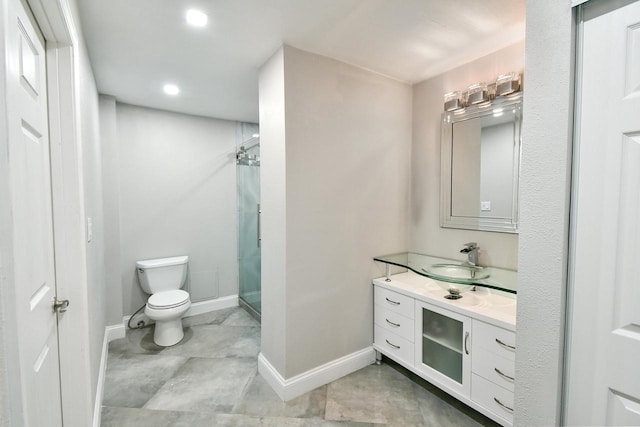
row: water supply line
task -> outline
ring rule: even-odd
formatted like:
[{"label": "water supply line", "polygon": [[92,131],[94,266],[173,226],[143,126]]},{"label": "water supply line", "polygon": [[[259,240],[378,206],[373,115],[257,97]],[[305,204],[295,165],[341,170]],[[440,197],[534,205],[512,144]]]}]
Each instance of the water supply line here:
[{"label": "water supply line", "polygon": [[146,303],[138,309],[129,319],[127,324],[129,329],[141,329],[145,327],[146,325],[144,321],[140,320],[136,325],[134,328],[131,324],[132,319],[137,315],[145,308],[146,304]]}]

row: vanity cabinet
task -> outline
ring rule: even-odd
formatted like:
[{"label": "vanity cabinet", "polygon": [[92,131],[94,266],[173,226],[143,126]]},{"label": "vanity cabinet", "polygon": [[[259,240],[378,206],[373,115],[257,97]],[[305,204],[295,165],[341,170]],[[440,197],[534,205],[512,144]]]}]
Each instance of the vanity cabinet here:
[{"label": "vanity cabinet", "polygon": [[393,283],[377,279],[374,283],[374,349],[394,360],[463,402],[503,425],[510,426],[513,422],[513,395],[515,376],[515,332],[489,323],[486,316],[479,321],[472,310],[467,312],[462,304],[449,309],[437,300],[422,295],[410,296],[413,292],[403,292],[400,282],[396,291]]}]

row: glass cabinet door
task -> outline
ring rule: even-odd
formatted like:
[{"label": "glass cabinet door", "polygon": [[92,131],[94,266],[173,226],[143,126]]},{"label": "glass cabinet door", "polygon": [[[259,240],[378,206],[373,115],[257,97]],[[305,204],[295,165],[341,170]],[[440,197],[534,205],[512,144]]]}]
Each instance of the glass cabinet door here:
[{"label": "glass cabinet door", "polygon": [[435,380],[468,395],[470,390],[469,384],[470,366],[469,352],[471,347],[470,336],[470,321],[467,317],[427,304],[421,303],[416,305],[417,332],[416,341],[416,362],[418,370]]}]

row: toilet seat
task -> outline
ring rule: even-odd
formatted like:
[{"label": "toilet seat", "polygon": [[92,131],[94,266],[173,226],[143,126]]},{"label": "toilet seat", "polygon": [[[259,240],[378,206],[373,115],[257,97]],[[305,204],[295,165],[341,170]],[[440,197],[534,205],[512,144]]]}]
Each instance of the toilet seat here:
[{"label": "toilet seat", "polygon": [[146,306],[152,309],[161,310],[175,308],[183,305],[189,303],[189,293],[182,290],[173,290],[169,291],[165,291],[154,294],[150,296]]}]

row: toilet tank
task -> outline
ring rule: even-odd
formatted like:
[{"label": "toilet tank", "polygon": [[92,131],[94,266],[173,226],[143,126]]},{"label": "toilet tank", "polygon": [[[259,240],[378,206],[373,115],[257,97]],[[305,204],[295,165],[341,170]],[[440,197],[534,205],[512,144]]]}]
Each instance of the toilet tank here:
[{"label": "toilet tank", "polygon": [[186,281],[188,261],[188,256],[178,256],[175,257],[137,261],[136,264],[137,273],[141,287],[148,294],[154,294],[162,291],[175,290],[182,288]]}]

